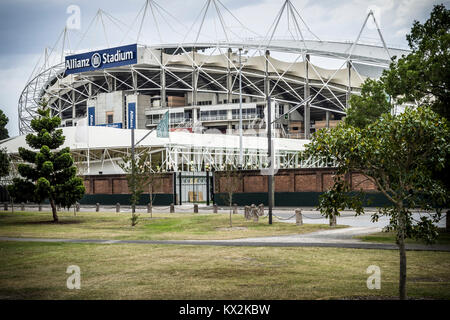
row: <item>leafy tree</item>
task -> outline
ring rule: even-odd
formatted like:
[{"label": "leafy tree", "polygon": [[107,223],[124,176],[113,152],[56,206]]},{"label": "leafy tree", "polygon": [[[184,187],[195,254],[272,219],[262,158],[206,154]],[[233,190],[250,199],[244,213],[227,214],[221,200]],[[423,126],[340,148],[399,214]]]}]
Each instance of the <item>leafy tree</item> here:
[{"label": "leafy tree", "polygon": [[[119,165],[127,174],[128,187],[131,194],[131,201],[132,210],[131,225],[134,226],[138,223],[138,214],[135,213],[135,207],[144,191],[148,188],[150,197],[150,203],[152,208],[153,204],[153,189],[160,181],[160,173],[161,169],[160,165],[160,161],[151,161],[150,155],[146,152],[135,155],[134,163],[131,155],[124,156],[121,163]],[[134,170],[132,169],[134,164]]]},{"label": "leafy tree", "polygon": [[[363,202],[360,194],[349,194],[350,186],[342,177],[353,172],[359,172],[375,183],[377,189],[389,199],[390,205],[380,209],[372,216],[372,221],[377,221],[380,215],[390,216],[390,222],[387,229],[396,231],[400,257],[400,276],[399,291],[401,300],[406,298],[406,262],[405,239],[413,237],[423,239],[429,243],[433,242],[437,235],[437,227],[433,224],[440,220],[441,212],[439,208],[448,200],[448,193],[441,182],[433,178],[433,171],[442,170],[445,166],[445,159],[450,152],[450,133],[446,120],[427,107],[420,107],[416,109],[408,108],[400,115],[383,114],[380,119],[364,128],[355,127],[343,124],[333,129],[319,130],[307,146],[305,155],[323,158],[329,161],[334,160],[337,166],[334,186],[330,191],[326,192],[320,200],[320,211],[326,216],[339,215],[339,209],[351,208],[355,210],[357,215],[364,212]],[[414,207],[425,210],[428,214],[415,221],[411,211]]]},{"label": "leafy tree", "polygon": [[349,102],[350,106],[347,110],[345,119],[345,123],[356,127],[363,128],[378,119],[382,114],[391,111],[391,105],[385,90],[384,84],[381,81],[368,78],[363,84],[361,90],[361,95],[352,95]]},{"label": "leafy tree", "polygon": [[9,138],[8,130],[7,130],[6,126],[9,121],[8,117],[6,116],[2,110],[0,110],[0,140],[5,140],[3,139]]},{"label": "leafy tree", "polygon": [[430,105],[433,110],[448,120],[450,113],[449,104],[450,98],[450,12],[444,5],[436,5],[433,9],[429,19],[423,24],[415,21],[410,32],[406,37],[412,52],[406,56],[392,62],[388,71],[383,74],[383,81],[386,85],[386,90],[389,95],[396,97],[399,103],[408,102],[421,102]]},{"label": "leafy tree", "polygon": [[76,202],[81,199],[85,192],[85,188],[82,179],[76,176],[77,169],[73,164],[73,159],[68,148],[64,148],[57,150],[63,144],[65,140],[62,129],[56,129],[60,124],[62,120],[58,117],[51,117],[50,110],[44,101],[38,111],[39,116],[31,121],[31,127],[36,133],[31,133],[26,136],[26,142],[33,150],[20,147],[19,154],[24,162],[18,165],[18,171],[21,177],[13,179],[13,184],[9,186],[10,195],[17,201],[21,202],[32,201],[40,203],[47,199],[49,200],[52,210],[54,222],[58,222],[57,209],[57,205],[68,208]]},{"label": "leafy tree", "polygon": [[[410,32],[406,37],[411,53],[392,62],[389,70],[385,71],[382,77],[387,93],[395,98],[399,103],[410,102],[429,105],[437,113],[449,120],[450,112],[449,104],[450,100],[450,12],[443,4],[434,6],[428,20],[421,24],[418,20],[414,22]],[[441,180],[449,191],[450,189],[450,154],[446,159],[447,167],[442,171],[434,171],[434,177]],[[450,215],[450,210],[446,213]]]},{"label": "leafy tree", "polygon": [[0,149],[0,178],[8,175],[9,174],[10,166],[10,160],[5,147],[4,149]]}]

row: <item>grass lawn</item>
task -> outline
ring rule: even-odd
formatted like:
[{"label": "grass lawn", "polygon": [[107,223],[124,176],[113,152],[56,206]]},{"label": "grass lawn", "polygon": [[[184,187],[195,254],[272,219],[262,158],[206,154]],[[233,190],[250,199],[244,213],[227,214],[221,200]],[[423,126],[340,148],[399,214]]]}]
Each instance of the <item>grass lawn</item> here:
[{"label": "grass lawn", "polygon": [[[394,250],[376,250],[317,248],[233,247],[124,244],[79,244],[57,243],[0,242],[0,299],[228,299],[340,299],[372,297],[397,298],[399,259],[398,252]],[[429,252],[407,251],[408,265],[407,292],[410,298],[450,299],[450,252]],[[367,277],[366,270],[369,265],[378,265],[381,269],[381,290],[368,290],[366,286]],[[81,290],[69,290],[66,286],[67,277],[66,270],[69,265],[78,265],[81,270]]]},{"label": "grass lawn", "polygon": [[[363,241],[383,243],[387,243],[394,244],[396,243],[396,236],[395,232],[380,232],[362,236],[358,236],[354,238],[360,239]],[[436,244],[446,245],[450,245],[450,233],[444,229],[439,229],[439,235],[437,239]],[[425,244],[425,242],[421,240],[411,239],[406,239],[405,243],[414,244]]]},{"label": "grass lawn", "polygon": [[78,212],[75,217],[73,212],[62,211],[58,214],[60,222],[56,224],[52,222],[52,216],[50,212],[0,212],[0,236],[21,237],[62,238],[87,239],[108,239],[123,240],[127,239],[148,240],[164,240],[203,239],[216,240],[305,233],[331,228],[325,224],[306,224],[302,226],[281,222],[274,221],[272,225],[268,225],[267,218],[261,218],[259,223],[244,219],[243,215],[232,215],[233,229],[229,230],[229,214],[154,214],[152,219],[149,214],[141,214],[138,224],[132,228],[130,224],[130,213],[120,213]]}]

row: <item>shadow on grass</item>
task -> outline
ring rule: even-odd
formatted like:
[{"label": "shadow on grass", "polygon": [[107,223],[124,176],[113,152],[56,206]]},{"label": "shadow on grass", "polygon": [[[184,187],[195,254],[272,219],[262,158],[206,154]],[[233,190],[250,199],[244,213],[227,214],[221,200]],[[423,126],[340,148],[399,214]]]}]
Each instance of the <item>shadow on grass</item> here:
[{"label": "shadow on grass", "polygon": [[79,224],[84,223],[87,221],[77,220],[61,220],[57,222],[54,222],[53,220],[51,221],[19,221],[8,223],[10,225],[62,225]]}]

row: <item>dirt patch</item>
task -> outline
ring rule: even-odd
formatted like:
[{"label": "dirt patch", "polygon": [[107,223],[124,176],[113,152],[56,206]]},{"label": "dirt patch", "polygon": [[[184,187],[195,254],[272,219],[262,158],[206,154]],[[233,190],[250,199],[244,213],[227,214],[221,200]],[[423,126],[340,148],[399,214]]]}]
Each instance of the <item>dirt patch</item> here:
[{"label": "dirt patch", "polygon": [[249,229],[246,227],[219,227],[221,228],[216,228],[217,231],[244,231]]}]

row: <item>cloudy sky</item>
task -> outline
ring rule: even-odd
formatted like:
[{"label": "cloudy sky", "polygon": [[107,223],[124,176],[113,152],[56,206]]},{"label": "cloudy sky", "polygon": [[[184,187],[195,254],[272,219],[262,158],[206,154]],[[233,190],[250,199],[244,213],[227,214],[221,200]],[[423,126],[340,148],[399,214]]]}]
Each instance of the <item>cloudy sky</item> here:
[{"label": "cloudy sky", "polygon": [[[153,44],[195,40],[207,4],[207,0],[156,0],[157,4],[148,7],[147,14],[141,27],[141,21],[145,0],[1,0],[0,4],[0,107],[10,119],[8,127],[11,136],[18,135],[18,123],[17,104],[20,94],[46,47],[53,48],[64,27],[69,24],[72,28],[67,34],[65,50],[79,50],[123,44],[135,43],[139,34],[139,42]],[[425,21],[434,4],[441,3],[448,5],[450,1],[416,0],[291,0],[293,4],[312,32],[322,40],[355,40],[369,9],[373,10],[388,46],[406,48],[405,36],[408,32],[414,20]],[[223,30],[217,15],[217,10],[212,2],[208,8],[199,39],[209,39],[242,38],[265,36],[285,0],[216,0],[217,6],[226,26],[226,34]],[[286,15],[282,16],[275,34],[276,38],[289,38],[295,35],[294,20]],[[373,26],[369,25],[362,35],[362,41],[368,43],[378,43],[379,39]],[[80,10],[80,29],[76,29],[75,12],[67,9],[72,5],[76,5]],[[306,39],[314,37],[297,16],[301,30]],[[62,48],[61,40],[55,50],[60,55]],[[96,15],[101,8],[105,13]]]}]

